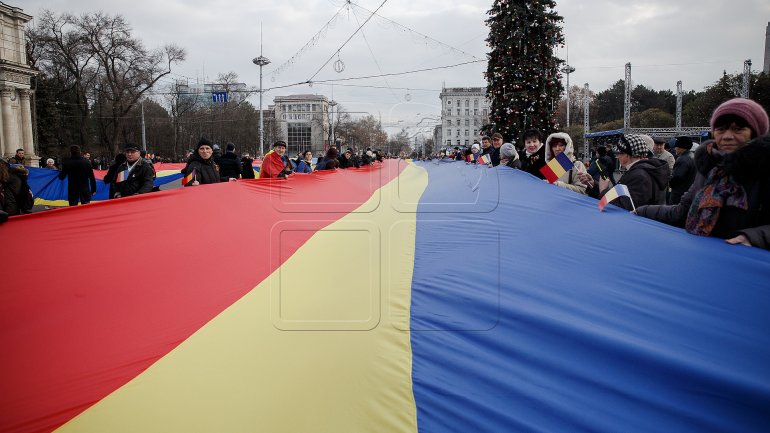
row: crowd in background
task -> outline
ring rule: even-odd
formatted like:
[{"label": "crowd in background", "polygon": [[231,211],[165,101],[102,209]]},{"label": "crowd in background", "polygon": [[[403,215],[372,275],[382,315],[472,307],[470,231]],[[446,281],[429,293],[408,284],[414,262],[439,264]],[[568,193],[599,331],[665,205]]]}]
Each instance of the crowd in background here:
[{"label": "crowd in background", "polygon": [[[693,152],[694,142],[687,136],[678,137],[670,143],[641,134],[620,135],[612,146],[598,146],[587,166],[576,158],[572,138],[562,131],[543,137],[538,130],[526,130],[520,139],[524,146],[518,150],[498,133],[482,137],[481,142],[464,149],[458,147],[438,153],[435,157],[521,170],[541,179],[546,179],[546,166],[555,159],[562,162],[567,159],[569,169],[549,180],[552,184],[579,194],[600,198],[617,185],[623,185],[628,194],[621,194],[610,203],[639,215],[683,228],[692,234],[724,238],[728,243],[770,248],[770,124],[766,110],[750,99],[736,98],[719,105],[711,117],[711,139],[701,143]],[[379,150],[367,149],[358,151],[348,148],[340,153],[336,146],[331,146],[323,157],[314,158],[312,152],[305,151],[292,158],[288,157],[286,143],[280,139],[262,159],[258,178],[280,178],[317,171],[354,168],[370,165],[388,157]],[[184,187],[255,178],[254,159],[247,154],[236,156],[234,144],[228,143],[223,154],[217,145],[202,137],[195,149],[188,152],[182,174]],[[104,178],[111,199],[151,192],[156,174],[152,163],[160,158],[144,154],[135,144],[127,144],[124,150],[108,166]],[[0,163],[0,222],[12,215],[28,212],[32,207],[32,196],[27,183],[23,149],[19,149],[9,161]],[[71,146],[71,157],[58,164],[60,179],[68,178],[68,199],[70,205],[89,203],[96,190],[93,161],[76,146]],[[44,168],[57,169],[57,162],[47,158]]]},{"label": "crowd in background", "polygon": [[580,194],[601,198],[617,185],[623,185],[629,195],[620,195],[609,203],[644,217],[682,228],[692,234],[722,238],[731,243],[770,249],[770,127],[767,113],[761,105],[749,99],[735,98],[722,104],[713,112],[710,122],[712,139],[706,140],[696,148],[691,138],[684,136],[677,137],[669,143],[661,139],[642,134],[621,134],[611,146],[598,146],[587,167],[575,157],[572,140],[566,133],[558,132],[543,138],[537,130],[528,130],[522,136],[523,148],[519,151],[510,143],[504,143],[502,135],[494,134],[464,149],[457,147],[440,152],[435,157],[464,161],[468,164],[486,164],[492,167],[501,165],[525,171],[541,179],[547,178],[542,168],[563,153],[572,164],[553,184]]}]

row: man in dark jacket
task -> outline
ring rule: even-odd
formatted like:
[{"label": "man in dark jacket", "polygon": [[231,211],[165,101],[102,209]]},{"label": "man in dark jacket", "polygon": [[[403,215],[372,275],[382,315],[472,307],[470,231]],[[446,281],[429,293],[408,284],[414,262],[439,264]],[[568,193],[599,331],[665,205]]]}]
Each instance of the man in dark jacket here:
[{"label": "man in dark jacket", "polygon": [[[125,144],[125,151],[126,161],[118,166],[116,172],[116,179],[111,179],[105,176],[104,183],[110,183],[115,182],[114,191],[114,198],[126,197],[138,194],[146,193],[152,191],[154,171],[151,165],[146,162],[141,156],[138,146],[132,143]],[[119,182],[121,176],[125,178]]]},{"label": "man in dark jacket", "polygon": [[237,155],[234,153],[235,149],[235,145],[229,142],[226,146],[226,152],[221,157],[218,162],[221,180],[225,182],[231,179],[237,179],[241,178],[241,172],[242,170],[241,163]]},{"label": "man in dark jacket", "polygon": [[360,166],[360,162],[358,165],[353,158],[352,152],[352,148],[347,148],[345,152],[340,156],[338,158],[339,164],[339,168],[343,169],[350,168],[357,168]]},{"label": "man in dark jacket", "polygon": [[[636,207],[644,205],[657,204],[662,190],[666,187],[670,174],[670,170],[666,162],[657,158],[645,159],[650,150],[644,138],[639,135],[627,135],[621,137],[617,147],[618,159],[623,167],[627,170],[617,183],[626,185],[631,196],[631,200],[627,197],[619,197],[610,203],[630,211]],[[587,173],[579,173],[578,178],[589,186],[588,195],[597,198],[602,197],[611,187],[610,180],[600,179],[598,184],[594,182],[593,177]]]},{"label": "man in dark jacket", "polygon": [[241,179],[254,179],[255,177],[253,166],[254,159],[250,157],[249,153],[244,153],[241,159]]},{"label": "man in dark jacket", "polygon": [[58,177],[61,179],[68,178],[68,196],[69,206],[77,206],[79,202],[83,204],[90,203],[91,198],[96,192],[96,181],[90,161],[82,157],[79,145],[72,145],[70,148],[71,157],[62,162],[62,169]]},{"label": "man in dark jacket", "polygon": [[7,161],[11,164],[17,164],[24,165],[25,161],[25,153],[24,149],[17,149],[15,155]]},{"label": "man in dark jacket", "polygon": [[675,149],[677,156],[674,165],[671,179],[670,180],[671,193],[670,198],[670,204],[678,204],[681,200],[683,194],[689,189],[693,182],[697,172],[694,159],[691,150],[693,144],[691,138],[682,136],[676,138]]},{"label": "man in dark jacket", "polygon": [[498,166],[500,163],[500,149],[504,142],[503,136],[499,133],[494,133],[492,136],[492,149],[490,152],[492,166]]}]

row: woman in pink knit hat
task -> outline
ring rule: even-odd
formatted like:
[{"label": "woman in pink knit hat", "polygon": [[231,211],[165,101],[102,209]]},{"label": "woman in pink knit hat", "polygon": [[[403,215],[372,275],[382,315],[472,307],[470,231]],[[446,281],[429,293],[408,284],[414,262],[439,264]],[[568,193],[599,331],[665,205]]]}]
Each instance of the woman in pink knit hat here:
[{"label": "woman in pink knit hat", "polygon": [[695,158],[697,173],[694,183],[677,206],[644,206],[637,209],[637,214],[675,226],[683,227],[692,234],[722,238],[731,244],[740,244],[770,249],[770,135],[770,121],[764,108],[753,100],[736,98],[719,105],[710,120],[714,143],[697,148]]}]

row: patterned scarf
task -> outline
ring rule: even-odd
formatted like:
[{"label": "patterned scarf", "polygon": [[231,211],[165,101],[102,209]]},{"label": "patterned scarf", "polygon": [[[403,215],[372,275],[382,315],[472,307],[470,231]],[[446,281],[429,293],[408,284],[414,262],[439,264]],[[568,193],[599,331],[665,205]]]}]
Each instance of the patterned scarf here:
[{"label": "patterned scarf", "polygon": [[688,232],[695,235],[709,236],[715,227],[720,215],[721,209],[727,205],[748,211],[748,202],[744,188],[733,179],[732,175],[725,174],[723,167],[720,165],[715,167],[710,171],[702,189],[696,194],[688,213],[685,227]]}]

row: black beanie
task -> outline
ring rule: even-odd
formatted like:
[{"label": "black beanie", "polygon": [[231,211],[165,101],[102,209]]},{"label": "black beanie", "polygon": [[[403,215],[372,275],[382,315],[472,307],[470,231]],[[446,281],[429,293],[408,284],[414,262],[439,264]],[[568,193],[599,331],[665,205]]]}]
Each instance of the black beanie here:
[{"label": "black beanie", "polygon": [[692,140],[689,137],[683,136],[676,138],[675,147],[690,150],[692,149],[693,144]]},{"label": "black beanie", "polygon": [[235,145],[232,143],[228,143],[226,147],[226,151],[229,152],[233,152],[235,149]]},{"label": "black beanie", "polygon": [[206,145],[210,147],[212,147],[211,142],[207,139],[204,137],[205,138],[201,138],[199,142],[197,144],[195,149],[196,153],[200,147]]}]

